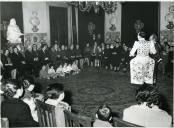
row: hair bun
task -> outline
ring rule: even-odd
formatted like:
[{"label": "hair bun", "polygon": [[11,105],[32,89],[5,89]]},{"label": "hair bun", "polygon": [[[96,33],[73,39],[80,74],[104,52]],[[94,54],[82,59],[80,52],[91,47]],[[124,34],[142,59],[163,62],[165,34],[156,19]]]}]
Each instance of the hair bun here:
[{"label": "hair bun", "polygon": [[30,86],[30,82],[29,81],[25,79],[24,81],[23,79],[23,83],[22,83],[24,88],[26,89],[27,88]]}]

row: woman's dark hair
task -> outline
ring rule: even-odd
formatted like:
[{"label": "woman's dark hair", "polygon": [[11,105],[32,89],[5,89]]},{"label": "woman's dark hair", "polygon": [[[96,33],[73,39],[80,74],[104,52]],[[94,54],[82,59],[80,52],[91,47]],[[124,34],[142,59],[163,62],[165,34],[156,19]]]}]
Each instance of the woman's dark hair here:
[{"label": "woman's dark hair", "polygon": [[105,105],[100,106],[98,109],[96,114],[98,115],[98,119],[105,121],[109,121],[111,116],[111,112],[112,114],[111,110],[112,109],[108,106],[104,104]]},{"label": "woman's dark hair", "polygon": [[41,45],[41,49],[42,49],[48,45],[44,43],[44,44]]},{"label": "woman's dark hair", "polygon": [[140,104],[144,102],[147,102],[147,105],[150,109],[152,106],[150,105],[154,104],[152,105],[156,105],[160,107],[161,105],[161,97],[158,90],[154,87],[150,85],[143,85],[137,90],[136,95],[136,99],[139,105]]},{"label": "woman's dark hair", "polygon": [[38,45],[34,44],[32,46],[32,52],[34,48],[34,46],[35,46],[37,50],[37,46]]},{"label": "woman's dark hair", "polygon": [[[20,89],[21,87],[21,85],[19,81],[18,80],[10,79],[8,80],[5,81],[6,86],[5,84],[5,90],[3,95],[7,98],[12,98],[16,93],[17,89]],[[11,85],[13,86],[9,86],[9,84]]]},{"label": "woman's dark hair", "polygon": [[138,33],[139,36],[143,38],[146,38],[146,33],[142,31]]},{"label": "woman's dark hair", "polygon": [[34,78],[32,76],[28,75],[24,76],[24,78],[22,80],[22,84],[24,88],[25,89],[29,87],[30,85],[35,83],[34,80]]},{"label": "woman's dark hair", "polygon": [[60,94],[63,92],[64,92],[64,88],[62,84],[58,83],[53,83],[55,84],[50,84],[45,91],[44,98],[46,101],[49,97],[51,99],[55,99],[59,98]]}]

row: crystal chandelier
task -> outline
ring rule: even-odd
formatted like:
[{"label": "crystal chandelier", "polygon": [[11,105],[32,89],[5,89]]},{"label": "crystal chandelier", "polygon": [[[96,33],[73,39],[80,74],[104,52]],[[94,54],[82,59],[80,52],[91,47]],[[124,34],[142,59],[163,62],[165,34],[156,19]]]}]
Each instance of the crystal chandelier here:
[{"label": "crystal chandelier", "polygon": [[106,1],[108,2],[96,1],[97,2],[93,1],[80,1],[78,2],[74,1],[72,2],[68,2],[68,4],[79,8],[80,11],[84,12],[88,12],[93,8],[95,13],[98,13],[100,9],[100,7],[103,8],[104,11],[109,14],[114,13],[117,8],[117,2],[115,1]]}]

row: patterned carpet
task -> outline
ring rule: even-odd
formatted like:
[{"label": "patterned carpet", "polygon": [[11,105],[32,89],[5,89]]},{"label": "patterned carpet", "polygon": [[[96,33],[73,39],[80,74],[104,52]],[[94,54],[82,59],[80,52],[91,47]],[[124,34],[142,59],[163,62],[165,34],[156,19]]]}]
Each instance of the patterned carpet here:
[{"label": "patterned carpet", "polygon": [[[79,75],[70,76],[67,78],[61,78],[53,80],[38,80],[38,82],[43,86],[42,90],[49,84],[58,82],[63,84],[65,88],[66,92],[66,100],[71,104],[73,111],[74,111],[82,115],[87,115],[85,116],[93,117],[97,109],[101,104],[105,103],[109,105],[114,112],[122,112],[124,108],[128,107],[131,105],[136,103],[134,95],[137,87],[130,85],[130,80],[129,73],[125,74],[124,73],[120,73],[104,70],[99,70],[94,68],[90,68],[83,71],[78,74]],[[158,84],[160,92],[165,96],[165,100],[164,98],[165,103],[163,108],[167,110],[170,114],[172,114],[173,102],[173,89],[172,78],[171,80],[160,77],[159,84]]]}]

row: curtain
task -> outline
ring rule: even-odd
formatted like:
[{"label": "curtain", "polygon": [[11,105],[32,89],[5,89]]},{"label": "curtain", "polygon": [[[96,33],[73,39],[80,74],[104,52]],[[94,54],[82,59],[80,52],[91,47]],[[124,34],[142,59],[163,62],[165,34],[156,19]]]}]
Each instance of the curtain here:
[{"label": "curtain", "polygon": [[67,45],[68,45],[68,25],[67,12],[67,8],[61,7],[54,7],[50,6],[49,10],[50,18],[50,30],[51,44],[53,44],[55,40],[56,41],[57,41],[62,44]]},{"label": "curtain", "polygon": [[93,34],[98,35],[96,34],[101,34],[101,40],[103,43],[104,37],[104,20],[105,22],[104,18],[105,16],[104,11],[101,7],[99,13],[96,14],[94,11],[93,7],[90,11],[91,12],[81,12],[79,9],[78,14],[78,24],[79,40],[79,44],[81,48],[85,47],[85,45],[88,41],[90,44],[90,41],[92,37],[93,36],[89,34],[88,27],[89,23],[92,22],[95,26],[95,30],[94,28]]},{"label": "curtain", "polygon": [[75,8],[75,17],[76,25],[75,23],[76,27],[76,37],[77,41],[76,39],[78,45],[79,41],[79,37],[78,33],[79,35],[78,30],[78,8]]},{"label": "curtain", "polygon": [[73,42],[73,32],[72,19],[72,7],[70,6],[68,6],[68,46],[70,46]]}]

